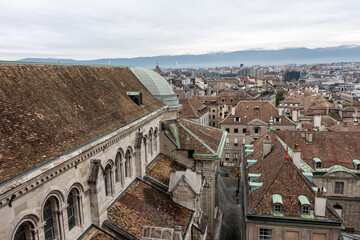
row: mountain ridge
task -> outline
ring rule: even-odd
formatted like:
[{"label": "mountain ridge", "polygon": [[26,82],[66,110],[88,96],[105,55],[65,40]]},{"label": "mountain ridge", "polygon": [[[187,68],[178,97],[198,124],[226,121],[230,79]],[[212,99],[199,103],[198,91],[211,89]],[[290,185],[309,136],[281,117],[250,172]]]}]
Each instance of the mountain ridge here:
[{"label": "mountain ridge", "polygon": [[303,47],[293,48],[286,48],[275,50],[248,50],[225,52],[217,52],[198,54],[168,55],[145,57],[123,58],[104,58],[92,60],[81,60],[54,58],[26,58],[18,61],[33,62],[75,63],[90,64],[99,64],[106,65],[110,63],[112,65],[139,66],[151,68],[155,67],[157,62],[159,62],[160,67],[169,68],[213,67],[238,66],[243,63],[247,66],[254,65],[266,65],[297,64],[311,64],[320,63],[343,62],[351,62],[355,61],[360,62],[360,46],[356,45],[342,45],[335,47],[314,48],[312,49]]}]

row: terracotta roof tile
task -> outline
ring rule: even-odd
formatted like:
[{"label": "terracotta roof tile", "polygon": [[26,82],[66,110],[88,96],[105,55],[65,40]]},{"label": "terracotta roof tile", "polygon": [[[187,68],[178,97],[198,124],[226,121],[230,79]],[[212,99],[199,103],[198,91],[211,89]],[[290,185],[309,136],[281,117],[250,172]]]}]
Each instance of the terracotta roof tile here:
[{"label": "terracotta roof tile", "polygon": [[91,225],[87,231],[77,240],[114,240],[117,238],[112,237],[112,236],[101,229],[95,226],[96,225]]},{"label": "terracotta roof tile", "polygon": [[[279,117],[278,111],[276,107],[269,102],[261,101],[243,101],[239,102],[235,109],[235,116],[230,114],[220,123],[225,124],[229,123],[242,124],[246,124],[256,119],[258,119],[266,123],[269,123],[271,117]],[[274,122],[274,125],[294,125],[296,124],[285,116],[281,116],[281,122]],[[235,122],[233,117],[240,117],[240,122]]]},{"label": "terracotta roof tile", "polygon": [[171,172],[173,169],[177,171],[184,171],[188,168],[186,166],[167,156],[162,154],[161,154],[156,157],[156,158],[146,170],[146,174],[150,177],[168,186],[169,186]]},{"label": "terracotta roof tile", "polygon": [[[33,65],[0,65],[0,125],[1,138],[0,153],[0,182],[7,180],[42,163],[59,156],[70,150],[142,116],[162,106],[162,103],[155,99],[128,68],[118,67],[68,66]],[[141,91],[143,95],[143,106],[136,105],[126,93],[128,91]]]},{"label": "terracotta roof tile", "polygon": [[203,104],[200,100],[194,97],[193,97],[189,99],[180,99],[179,102],[182,106],[180,110],[180,117],[185,118],[198,118],[205,114],[208,110],[208,109],[207,105]]},{"label": "terracotta roof tile", "polygon": [[192,216],[192,211],[185,208],[177,204],[171,200],[169,195],[159,190],[138,179],[137,178],[111,207],[108,211],[108,219],[124,230],[140,238],[141,238],[143,226],[152,226],[169,228],[173,228],[176,226],[181,226],[183,233],[187,230],[187,227]]}]

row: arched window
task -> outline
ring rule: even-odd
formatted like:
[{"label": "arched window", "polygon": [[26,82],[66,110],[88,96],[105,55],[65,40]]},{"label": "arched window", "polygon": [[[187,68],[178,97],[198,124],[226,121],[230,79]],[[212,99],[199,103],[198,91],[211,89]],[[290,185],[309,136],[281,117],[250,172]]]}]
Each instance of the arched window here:
[{"label": "arched window", "polygon": [[67,199],[67,211],[68,225],[69,231],[71,230],[76,226],[78,226],[82,224],[81,214],[82,199],[79,193],[79,191],[75,186],[70,192]]},{"label": "arched window", "polygon": [[144,159],[145,161],[143,162],[147,163],[148,161],[148,149],[147,140],[144,136],[143,141],[144,145],[143,143],[144,147]]},{"label": "arched window", "polygon": [[112,193],[112,175],[111,168],[110,164],[108,164],[105,169],[105,190],[106,196],[111,195]]},{"label": "arched window", "polygon": [[74,226],[75,228],[75,221],[74,200],[73,191],[71,191],[68,196],[67,202],[68,206],[67,208],[68,224],[69,230],[71,230]]},{"label": "arched window", "polygon": [[32,230],[35,227],[29,222],[23,222],[18,228],[14,235],[14,240],[30,240],[34,239],[34,236]]},{"label": "arched window", "polygon": [[45,204],[44,206],[43,213],[43,217],[45,222],[44,231],[45,236],[45,240],[51,240],[55,239],[55,233],[54,220],[56,220],[56,216],[53,215],[55,215],[53,209],[56,208],[55,203],[56,200],[54,199],[48,199]]},{"label": "arched window", "polygon": [[158,139],[158,134],[157,129],[155,129],[154,134],[154,148],[155,154],[158,150],[158,140],[157,137]]},{"label": "arched window", "polygon": [[115,176],[116,182],[122,181],[121,178],[121,167],[120,169],[121,156],[120,152],[117,152],[115,160]]},{"label": "arched window", "polygon": [[153,131],[149,131],[149,148],[150,156],[154,155],[153,154],[153,148],[152,143],[153,145],[153,141],[152,137],[153,139],[152,132]]},{"label": "arched window", "polygon": [[129,149],[128,149],[125,156],[125,177],[131,177],[131,153]]}]

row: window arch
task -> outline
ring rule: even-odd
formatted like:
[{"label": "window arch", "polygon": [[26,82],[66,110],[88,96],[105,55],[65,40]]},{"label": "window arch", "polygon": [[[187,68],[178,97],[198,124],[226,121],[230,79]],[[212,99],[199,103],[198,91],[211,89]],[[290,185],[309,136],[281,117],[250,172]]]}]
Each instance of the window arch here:
[{"label": "window arch", "polygon": [[116,182],[122,181],[121,180],[121,167],[120,169],[121,156],[120,152],[117,152],[115,159],[115,178]]},{"label": "window arch", "polygon": [[73,229],[75,226],[79,226],[82,225],[82,198],[80,194],[80,191],[76,188],[78,187],[73,187],[69,193],[68,195],[67,202],[67,209],[68,227],[69,231]]},{"label": "window arch", "polygon": [[132,171],[131,167],[132,155],[130,150],[129,148],[126,152],[125,159],[125,177],[131,177],[131,169]]},{"label": "window arch", "polygon": [[152,131],[150,128],[149,135],[149,148],[150,156],[154,155],[153,154],[153,138],[152,140],[153,136]]},{"label": "window arch", "polygon": [[105,176],[104,174],[105,182],[104,180],[105,184],[105,190],[106,196],[111,195],[112,195],[113,186],[112,185],[112,169],[110,164],[107,164],[105,168]]},{"label": "window arch", "polygon": [[154,131],[154,150],[156,154],[158,151],[158,134],[157,127]]},{"label": "window arch", "polygon": [[31,240],[35,238],[34,233],[32,230],[34,229],[34,225],[31,222],[27,221],[25,222],[23,222],[17,229],[14,235],[14,240]]},{"label": "window arch", "polygon": [[60,204],[58,200],[55,196],[50,196],[47,200],[44,205],[43,210],[43,218],[45,223],[44,230],[45,240],[48,240],[61,239],[61,230],[62,224],[61,224],[58,212]]},{"label": "window arch", "polygon": [[145,135],[143,139],[144,153],[144,162],[147,163],[148,161],[148,145],[147,136]]}]

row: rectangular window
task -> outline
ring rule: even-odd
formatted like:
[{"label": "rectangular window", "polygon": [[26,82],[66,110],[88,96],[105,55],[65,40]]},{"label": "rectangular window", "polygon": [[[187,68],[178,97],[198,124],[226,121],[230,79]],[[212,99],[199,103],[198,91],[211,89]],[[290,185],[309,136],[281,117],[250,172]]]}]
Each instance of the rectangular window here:
[{"label": "rectangular window", "polygon": [[226,128],[226,132],[228,132],[229,134],[230,130],[229,128],[228,128]]},{"label": "rectangular window", "polygon": [[306,214],[306,215],[310,214],[310,210],[309,206],[302,206],[301,209],[301,214]]},{"label": "rectangular window", "polygon": [[238,133],[238,128],[234,128],[234,133]]},{"label": "rectangular window", "polygon": [[229,160],[230,154],[229,153],[225,153],[225,159],[228,160]]},{"label": "rectangular window", "polygon": [[275,204],[274,207],[274,213],[281,213],[282,211],[281,205],[279,204]]},{"label": "rectangular window", "polygon": [[335,186],[334,193],[337,194],[343,194],[344,183],[342,182],[335,182]]},{"label": "rectangular window", "polygon": [[271,240],[272,238],[272,229],[264,229],[260,228],[259,236],[259,240]]},{"label": "rectangular window", "polygon": [[229,139],[230,138],[226,138],[225,146],[229,146],[229,141],[230,143]]},{"label": "rectangular window", "polygon": [[236,151],[234,154],[234,158],[237,159],[238,157],[238,153]]},{"label": "rectangular window", "polygon": [[243,128],[243,133],[246,133],[247,129],[245,128]]},{"label": "rectangular window", "polygon": [[238,146],[238,139],[236,138],[234,138],[234,146]]},{"label": "rectangular window", "polygon": [[254,133],[258,133],[256,134],[260,133],[260,128],[254,128]]}]

